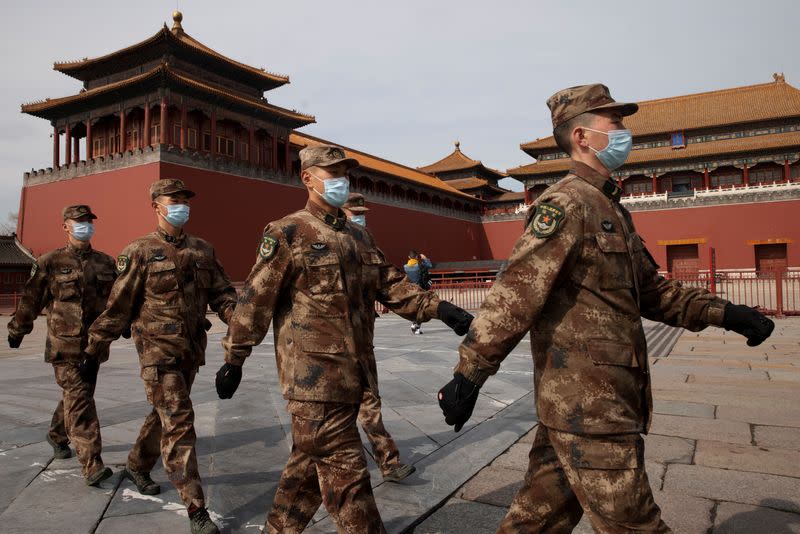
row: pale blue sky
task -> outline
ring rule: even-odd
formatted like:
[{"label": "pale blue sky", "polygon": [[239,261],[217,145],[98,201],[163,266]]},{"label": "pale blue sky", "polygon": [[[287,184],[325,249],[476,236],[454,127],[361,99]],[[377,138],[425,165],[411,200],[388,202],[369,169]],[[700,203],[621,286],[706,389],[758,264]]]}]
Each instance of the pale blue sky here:
[{"label": "pale blue sky", "polygon": [[[620,1],[574,0],[569,2],[444,0],[366,1],[184,1],[179,2],[187,33],[234,59],[292,77],[291,84],[267,94],[271,102],[315,115],[318,123],[302,131],[412,166],[428,165],[449,153],[457,138],[466,154],[502,170],[533,161],[519,149],[519,143],[551,134],[545,99],[560,88],[583,83],[605,82],[617,100],[642,100],[771,81],[773,72],[784,72],[790,85],[800,86],[799,38],[800,2],[793,0],[748,2],[714,0]],[[3,40],[0,122],[0,220],[18,208],[22,171],[51,165],[50,127],[47,121],[19,113],[22,102],[77,93],[81,83],[52,70],[53,62],[101,55],[149,37],[170,20],[175,1],[139,0],[134,2],[29,0],[2,4],[0,22]]]}]

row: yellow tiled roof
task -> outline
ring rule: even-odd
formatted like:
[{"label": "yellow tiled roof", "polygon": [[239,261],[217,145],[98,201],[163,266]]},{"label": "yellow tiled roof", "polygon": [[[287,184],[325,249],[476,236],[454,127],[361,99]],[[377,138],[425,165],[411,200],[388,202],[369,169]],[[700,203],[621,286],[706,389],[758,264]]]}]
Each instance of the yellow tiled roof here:
[{"label": "yellow tiled roof", "polygon": [[502,172],[484,166],[481,161],[472,159],[463,154],[460,149],[460,143],[456,142],[454,151],[449,155],[442,159],[432,164],[417,168],[421,171],[431,174],[435,174],[477,168],[482,168],[491,173],[495,174],[499,177],[506,176]]},{"label": "yellow tiled roof", "polygon": [[297,122],[296,127],[315,122],[314,117],[272,105],[263,100],[248,97],[196,80],[187,74],[175,69],[165,62],[149,71],[120,81],[98,87],[73,95],[25,104],[20,107],[22,112],[38,116],[47,111],[63,105],[86,100],[99,95],[115,91],[158,76],[164,76],[183,84],[223,98],[283,117]]},{"label": "yellow tiled roof", "polygon": [[357,159],[360,165],[368,169],[376,171],[411,182],[464,198],[476,200],[474,196],[464,193],[449,185],[445,181],[420,171],[388,160],[346,147],[336,143],[299,132],[293,132],[290,136],[291,143],[301,147],[323,144],[331,144],[341,147],[349,157]]},{"label": "yellow tiled roof", "polygon": [[[686,148],[676,149],[669,147],[662,147],[633,150],[622,169],[632,164],[673,160],[681,160],[716,155],[723,155],[773,149],[793,147],[800,149],[800,132],[791,132],[787,133],[771,134],[688,144]],[[506,172],[512,176],[525,176],[546,174],[567,171],[571,165],[569,157],[551,160],[544,160],[510,169]]]},{"label": "yellow tiled roof", "polygon": [[163,39],[169,40],[174,43],[189,47],[204,54],[265,81],[271,89],[290,82],[289,77],[268,72],[263,69],[258,68],[239,62],[221,54],[201,43],[183,31],[182,28],[170,30],[165,24],[161,29],[152,36],[140,42],[102,56],[74,61],[58,62],[54,64],[53,69],[69,75],[81,79],[79,72],[90,67],[112,60],[126,53],[138,51]]},{"label": "yellow tiled roof", "polygon": [[[785,82],[783,76],[777,76],[773,82],[639,102],[639,112],[624,119],[625,124],[632,132],[634,136],[641,136],[769,120],[791,117],[800,117],[800,90]],[[533,155],[544,149],[550,150],[558,148],[551,136],[520,144],[521,149]]]}]

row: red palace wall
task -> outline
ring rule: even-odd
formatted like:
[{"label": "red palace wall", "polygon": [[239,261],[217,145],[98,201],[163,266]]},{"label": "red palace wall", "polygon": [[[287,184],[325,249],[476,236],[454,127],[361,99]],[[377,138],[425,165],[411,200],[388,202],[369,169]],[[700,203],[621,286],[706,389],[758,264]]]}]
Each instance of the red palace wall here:
[{"label": "red palace wall", "polygon": [[486,259],[506,259],[509,257],[514,245],[524,230],[524,218],[512,220],[493,222],[487,222],[483,225],[486,238]]},{"label": "red palace wall", "polygon": [[[168,163],[154,163],[135,167],[23,188],[18,232],[21,242],[37,255],[64,245],[65,237],[61,227],[61,209],[68,204],[88,203],[99,218],[93,244],[95,248],[115,257],[131,240],[154,230],[156,222],[149,200],[148,187],[158,177],[179,177],[198,195],[192,201],[192,216],[185,230],[211,242],[230,277],[236,281],[243,280],[251,270],[264,226],[269,222],[305,206],[307,195],[303,188],[261,181]],[[427,253],[436,261],[455,261],[469,259],[485,259],[485,238],[481,224],[386,205],[372,204],[366,220],[379,246],[393,264],[402,265],[411,249]]]},{"label": "red palace wall", "polygon": [[666,245],[657,245],[657,241],[664,241],[705,239],[705,243],[698,244],[700,269],[709,269],[709,246],[716,249],[716,265],[718,269],[755,269],[755,247],[747,241],[766,241],[770,239],[786,239],[791,240],[787,247],[788,267],[800,267],[800,200],[785,201],[727,205],[667,210],[641,211],[631,212],[638,232],[646,241],[646,245],[664,271],[667,267]]}]

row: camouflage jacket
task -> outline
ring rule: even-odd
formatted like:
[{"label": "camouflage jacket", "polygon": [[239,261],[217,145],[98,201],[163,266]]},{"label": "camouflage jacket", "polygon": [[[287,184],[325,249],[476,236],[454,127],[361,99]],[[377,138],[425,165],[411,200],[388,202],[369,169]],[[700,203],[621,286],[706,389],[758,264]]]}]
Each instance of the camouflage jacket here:
[{"label": "camouflage jacket", "polygon": [[[30,279],[26,282],[23,296],[8,327],[9,336],[20,337],[31,333],[34,322],[43,309],[47,309],[48,336],[46,342],[45,361],[54,363],[71,359],[76,361],[87,344],[87,333],[90,325],[103,311],[116,275],[113,257],[90,248],[85,252],[69,244],[66,246],[42,255],[32,267]],[[108,360],[108,346],[96,354],[101,361]]]},{"label": "camouflage jacket", "polygon": [[696,331],[722,322],[726,301],[716,298],[704,289],[684,287],[659,275],[655,263],[635,229],[629,212],[619,203],[620,190],[615,184],[584,164],[576,162],[568,175],[545,191],[530,210],[525,231],[516,243],[505,269],[497,278],[459,350],[460,358],[456,370],[479,385],[497,371],[502,360],[516,346],[526,332],[530,332],[537,411],[540,422],[550,428],[578,434],[617,434],[647,432],[653,406],[647,350],[641,317]]},{"label": "camouflage jacket", "polygon": [[424,322],[436,316],[439,300],[437,296],[407,281],[402,271],[387,262],[376,247],[369,231],[346,220],[341,213],[335,218],[310,201],[306,208],[268,225],[265,229],[257,261],[249,276],[223,342],[227,362],[241,365],[254,346],[260,344],[273,322],[277,364],[284,397],[293,400],[357,403],[361,401],[363,387],[368,386],[377,394],[377,375],[372,343],[375,300],[411,321]]},{"label": "camouflage jacket", "polygon": [[93,355],[102,351],[130,325],[142,367],[174,364],[191,357],[199,367],[205,363],[206,334],[205,327],[207,306],[215,311],[223,321],[227,322],[236,304],[236,293],[209,243],[197,237],[184,234],[176,240],[160,230],[137,239],[125,248],[117,260],[118,278],[112,289],[105,312],[94,322],[89,331],[89,343],[86,352]]}]

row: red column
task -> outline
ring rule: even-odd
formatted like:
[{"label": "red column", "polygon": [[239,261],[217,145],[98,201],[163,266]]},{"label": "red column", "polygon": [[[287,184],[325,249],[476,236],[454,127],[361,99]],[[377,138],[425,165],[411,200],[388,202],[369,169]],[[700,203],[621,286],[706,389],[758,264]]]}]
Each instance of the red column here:
[{"label": "red column", "polygon": [[212,110],[210,120],[211,118],[211,133],[210,131],[211,139],[211,153],[212,157],[216,156],[217,152],[216,128],[217,124],[216,119],[216,112]]},{"label": "red column", "polygon": [[150,106],[149,102],[146,101],[144,111],[144,121],[142,141],[143,143],[142,149],[145,146],[151,146],[151,121]]},{"label": "red column", "polygon": [[55,171],[60,167],[60,133],[57,126],[55,126],[53,134],[53,164],[52,166]]},{"label": "red column", "polygon": [[285,141],[284,147],[285,169],[286,175],[290,175],[292,171],[291,166],[291,160],[290,145],[288,136]]},{"label": "red column", "polygon": [[256,159],[255,133],[255,127],[250,125],[249,132],[249,160],[251,165],[255,165]]},{"label": "red column", "polygon": [[790,168],[789,164],[788,159],[785,159],[784,163],[784,167],[783,174],[784,181],[788,183],[790,180]]},{"label": "red column", "polygon": [[80,160],[80,138],[76,136],[74,136],[72,145],[73,151],[73,159],[76,163],[77,164]]},{"label": "red column", "polygon": [[92,131],[91,118],[88,118],[85,123],[86,125],[86,161],[89,162],[93,159],[93,138]]},{"label": "red column", "polygon": [[118,148],[118,153],[124,153],[127,148],[126,131],[126,110],[122,109],[120,113],[120,120],[119,124],[120,132],[120,145]]},{"label": "red column", "polygon": [[72,157],[71,146],[71,130],[70,125],[71,124],[67,123],[65,129],[65,165],[68,166],[71,164],[72,160],[71,155]]},{"label": "red column", "polygon": [[707,167],[705,167],[704,170],[704,174],[703,178],[704,188],[706,189],[710,189],[710,177],[709,172]]},{"label": "red column", "polygon": [[657,175],[654,173],[652,176],[652,189],[654,194],[658,193],[658,184]]},{"label": "red column", "polygon": [[159,143],[164,144],[168,143],[167,142],[167,101],[166,97],[162,97],[160,107],[160,136]]},{"label": "red column", "polygon": [[749,169],[747,165],[748,164],[744,164],[743,171],[743,185],[747,186],[748,184],[749,186]]},{"label": "red column", "polygon": [[272,135],[272,160],[270,163],[271,168],[274,170],[278,170],[278,165],[277,152],[278,148],[277,135]]},{"label": "red column", "polygon": [[531,200],[530,197],[530,191],[526,183],[524,186],[524,204],[529,205]]},{"label": "red column", "polygon": [[180,149],[186,149],[187,127],[187,109],[184,103],[181,108],[181,119],[180,142]]}]

